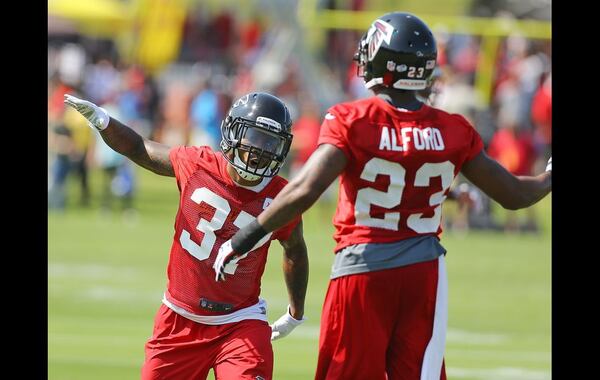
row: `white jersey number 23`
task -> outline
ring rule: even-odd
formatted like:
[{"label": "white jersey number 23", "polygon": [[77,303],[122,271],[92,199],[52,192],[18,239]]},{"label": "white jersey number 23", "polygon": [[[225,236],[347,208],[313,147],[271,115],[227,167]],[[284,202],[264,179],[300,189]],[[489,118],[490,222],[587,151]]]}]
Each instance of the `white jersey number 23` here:
[{"label": "white jersey number 23", "polygon": [[[405,184],[406,169],[401,164],[378,158],[372,158],[365,166],[361,174],[361,178],[367,181],[374,182],[378,175],[389,175],[390,183],[386,192],[367,187],[358,191],[355,207],[355,217],[357,225],[382,228],[397,231],[399,228],[400,212],[386,212],[383,219],[370,217],[371,204],[390,209],[396,207],[400,204]],[[407,217],[407,226],[418,233],[431,233],[437,231],[441,221],[442,203],[445,198],[444,193],[451,185],[454,178],[454,166],[449,160],[439,163],[425,163],[417,170],[414,185],[416,187],[429,187],[431,178],[441,176],[442,190],[431,195],[429,202],[429,206],[435,206],[433,216],[429,218],[423,218],[421,213],[412,214]]]}]

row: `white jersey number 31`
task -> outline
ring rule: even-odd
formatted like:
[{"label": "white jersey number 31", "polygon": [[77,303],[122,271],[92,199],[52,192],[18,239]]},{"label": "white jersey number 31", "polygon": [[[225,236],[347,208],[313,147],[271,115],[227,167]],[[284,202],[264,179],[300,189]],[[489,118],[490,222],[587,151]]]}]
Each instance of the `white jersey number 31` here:
[{"label": "white jersey number 31", "polygon": [[[191,239],[191,233],[183,228],[180,237],[180,243],[185,250],[197,259],[201,261],[206,260],[210,255],[216,241],[216,236],[215,232],[223,227],[231,209],[228,201],[205,187],[195,190],[191,196],[191,200],[197,204],[204,202],[215,208],[215,213],[211,220],[202,219],[201,217],[195,229],[204,233],[202,241],[199,245]],[[237,228],[242,228],[253,221],[256,218],[245,211],[241,211],[233,223]],[[237,262],[247,256],[247,253],[231,261],[228,266],[232,270],[237,269]],[[268,242],[273,233],[269,233],[255,245],[254,249],[259,247]]]}]

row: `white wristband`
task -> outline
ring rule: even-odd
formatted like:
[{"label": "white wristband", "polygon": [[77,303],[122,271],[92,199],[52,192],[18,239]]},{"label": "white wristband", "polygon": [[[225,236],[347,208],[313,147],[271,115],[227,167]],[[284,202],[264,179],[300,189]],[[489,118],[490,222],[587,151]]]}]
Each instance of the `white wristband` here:
[{"label": "white wristband", "polygon": [[306,317],[304,316],[299,320],[295,319],[291,314],[291,307],[292,306],[288,305],[287,316],[289,322],[295,326],[297,326],[304,322],[306,319]]},{"label": "white wristband", "polygon": [[546,172],[551,171],[552,171],[552,158],[551,156],[546,167]]}]

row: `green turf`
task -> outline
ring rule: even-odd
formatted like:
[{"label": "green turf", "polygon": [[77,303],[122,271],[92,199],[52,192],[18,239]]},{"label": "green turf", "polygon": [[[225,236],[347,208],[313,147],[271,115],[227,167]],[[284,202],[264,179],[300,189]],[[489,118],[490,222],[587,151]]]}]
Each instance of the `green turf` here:
[{"label": "green turf", "polygon": [[[139,193],[136,201],[139,211],[137,218],[127,218],[116,211],[110,214],[101,213],[97,208],[83,209],[74,206],[78,190],[70,188],[71,201],[66,213],[50,212],[48,218],[48,302],[48,353],[49,379],[137,379],[143,359],[143,345],[151,333],[153,320],[166,282],[166,265],[171,242],[178,195],[174,180],[139,170]],[[441,241],[448,250],[447,262],[449,281],[449,326],[446,355],[447,371],[450,379],[487,380],[535,380],[550,379],[551,358],[550,297],[551,244],[550,239],[550,197],[536,206],[543,228],[542,235],[509,235],[494,233],[444,234]],[[275,379],[311,379],[316,365],[319,317],[332,259],[332,206],[322,202],[305,215],[305,231],[310,257],[310,279],[306,304],[307,322],[284,339],[274,342],[275,360]],[[269,305],[269,320],[274,321],[286,308],[287,298],[281,270],[281,250],[276,242],[272,247],[263,281],[263,294]],[[98,189],[98,173],[92,173],[92,189]],[[94,192],[94,206],[99,195]]]}]

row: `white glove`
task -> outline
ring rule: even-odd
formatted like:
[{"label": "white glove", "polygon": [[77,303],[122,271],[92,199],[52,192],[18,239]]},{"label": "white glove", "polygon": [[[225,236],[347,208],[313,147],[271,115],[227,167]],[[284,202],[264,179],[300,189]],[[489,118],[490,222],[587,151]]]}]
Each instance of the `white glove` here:
[{"label": "white glove", "polygon": [[271,340],[276,340],[284,337],[288,335],[291,331],[304,322],[307,319],[304,317],[300,320],[295,319],[291,316],[290,311],[290,307],[288,304],[288,309],[286,314],[281,317],[271,325],[272,331]]},{"label": "white glove", "polygon": [[88,101],[83,100],[78,98],[71,95],[65,94],[64,103],[72,107],[85,117],[88,121],[89,126],[96,129],[100,131],[104,130],[109,125],[110,118],[106,110]]},{"label": "white glove", "polygon": [[233,251],[230,239],[220,247],[215,261],[213,265],[213,268],[215,272],[215,281],[225,280],[225,273],[233,274],[237,266],[238,265],[228,265],[231,261],[237,257],[237,253]]},{"label": "white glove", "polygon": [[552,157],[550,157],[548,163],[546,167],[546,171],[552,171]]}]

